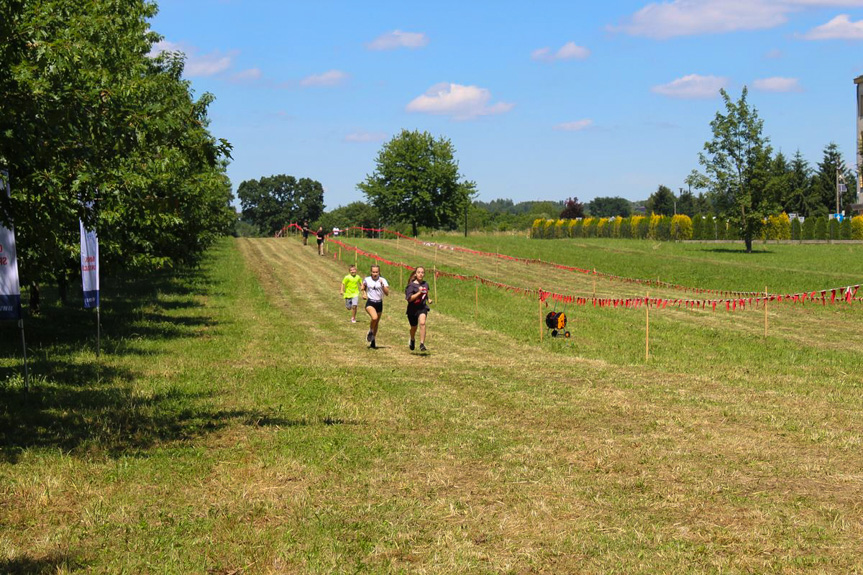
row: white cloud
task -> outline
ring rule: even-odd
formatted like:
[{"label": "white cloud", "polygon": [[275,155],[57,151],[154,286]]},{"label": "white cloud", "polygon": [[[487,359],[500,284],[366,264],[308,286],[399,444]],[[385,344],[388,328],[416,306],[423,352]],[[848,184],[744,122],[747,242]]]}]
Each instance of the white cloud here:
[{"label": "white cloud", "polygon": [[232,60],[231,56],[226,55],[222,55],[217,51],[199,56],[190,56],[187,62],[184,70],[186,75],[189,77],[212,76],[225,71],[231,66]]},{"label": "white cloud", "polygon": [[828,22],[820,26],[814,28],[805,34],[803,38],[809,40],[830,40],[834,39],[853,40],[863,40],[863,19],[853,23],[848,15],[844,14],[837,16]]},{"label": "white cloud", "polygon": [[175,43],[167,41],[161,41],[153,46],[149,56],[155,56],[162,52],[182,52],[186,58],[184,70],[185,76],[190,77],[212,76],[226,71],[232,65],[232,60],[236,53],[223,54],[216,50],[206,54],[199,55],[197,48],[179,43]]},{"label": "white cloud", "polygon": [[552,53],[550,48],[546,47],[540,49],[534,50],[531,54],[532,59],[540,61],[550,62],[558,60],[585,59],[590,55],[590,50],[586,48],[577,45],[573,42],[568,42],[556,52]]},{"label": "white cloud", "polygon": [[423,33],[417,33],[405,32],[398,30],[383,34],[367,45],[367,49],[376,51],[387,50],[392,50],[400,48],[406,48],[413,49],[426,46],[429,42],[428,37]]},{"label": "white cloud", "polygon": [[354,133],[347,134],[344,139],[347,142],[359,142],[363,143],[368,142],[381,142],[387,139],[387,134],[382,132],[352,132]]},{"label": "white cloud", "polygon": [[762,0],[674,0],[670,2],[649,4],[634,14],[621,26],[617,29],[631,35],[663,39],[671,37],[770,28],[787,22],[787,14],[791,9],[787,4]]},{"label": "white cloud", "polygon": [[440,83],[433,86],[424,94],[411,101],[405,109],[409,112],[416,112],[450,116],[457,120],[466,120],[481,116],[498,114],[507,112],[513,108],[515,104],[500,102],[490,105],[491,95],[489,90],[475,86],[466,86],[450,83]]},{"label": "white cloud", "polygon": [[577,121],[562,123],[555,126],[554,129],[560,131],[581,131],[591,127],[593,124],[593,119],[582,119]]},{"label": "white cloud", "polygon": [[249,83],[262,79],[262,73],[260,69],[256,68],[251,68],[239,72],[231,76],[230,81],[234,83]]},{"label": "white cloud", "polygon": [[300,86],[305,87],[331,87],[341,85],[347,80],[348,76],[346,73],[339,70],[331,70],[321,74],[308,76],[300,81]]},{"label": "white cloud", "polygon": [[764,57],[768,59],[779,59],[783,57],[784,55],[782,51],[778,49],[772,49],[766,53]]},{"label": "white cloud", "polygon": [[767,92],[777,92],[781,93],[794,92],[799,92],[803,91],[797,78],[773,77],[768,78],[758,79],[753,81],[753,88],[760,91]]},{"label": "white cloud", "polygon": [[667,84],[655,86],[651,89],[652,92],[670,97],[684,99],[704,99],[716,97],[719,93],[719,90],[726,87],[728,83],[728,78],[712,76],[703,76],[695,74],[692,74],[679,78]]},{"label": "white cloud", "polygon": [[863,0],[669,0],[649,4],[625,20],[622,25],[608,28],[613,31],[620,31],[632,35],[663,39],[680,36],[731,32],[741,30],[754,30],[772,28],[786,23],[791,14],[805,10],[832,7],[863,6]]}]

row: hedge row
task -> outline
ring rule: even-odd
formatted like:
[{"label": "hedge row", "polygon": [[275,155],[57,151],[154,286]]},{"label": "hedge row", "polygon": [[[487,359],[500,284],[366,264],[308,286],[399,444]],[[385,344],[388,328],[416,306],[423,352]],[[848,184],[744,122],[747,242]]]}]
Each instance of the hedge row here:
[{"label": "hedge row", "polygon": [[[649,239],[664,241],[696,239],[705,240],[741,240],[739,230],[730,225],[728,221],[710,216],[696,215],[693,219],[685,215],[665,216],[654,215],[648,216],[637,215],[625,218],[620,218],[536,219],[531,228],[530,237],[540,239],[604,237],[614,238]],[[846,239],[863,240],[863,216],[847,217],[841,222],[823,217],[809,217],[802,224],[799,219],[790,220],[787,214],[783,213],[766,219],[759,235],[761,240],[839,240]]]},{"label": "hedge row", "polygon": [[544,239],[567,238],[585,238],[594,237],[675,240],[693,239],[693,222],[687,215],[663,216],[655,215],[648,216],[635,216],[624,218],[588,218],[548,220],[540,219],[535,220],[531,229],[530,237]]}]

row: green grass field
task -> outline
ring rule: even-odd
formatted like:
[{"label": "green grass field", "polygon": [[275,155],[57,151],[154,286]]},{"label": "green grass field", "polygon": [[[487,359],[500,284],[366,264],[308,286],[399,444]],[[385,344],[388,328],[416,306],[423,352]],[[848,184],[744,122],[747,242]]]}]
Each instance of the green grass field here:
[{"label": "green grass field", "polygon": [[[28,394],[22,377],[20,335],[13,322],[3,327],[0,366],[0,573],[622,573],[851,573],[863,571],[863,452],[862,303],[749,306],[736,312],[651,307],[646,357],[647,310],[569,306],[571,339],[540,337],[540,318],[549,310],[535,298],[445,277],[436,282],[425,355],[409,352],[402,289],[408,273],[382,266],[394,290],[386,302],[376,351],[365,346],[366,319],[351,325],[338,288],[354,253],[336,248],[323,258],[294,238],[223,240],[200,269],[122,282],[103,277],[102,357],[95,357],[95,316],[84,310],[52,304],[25,323],[33,382]],[[586,268],[609,274],[707,289],[790,293],[853,285],[863,280],[863,245],[756,245],[756,253],[745,255],[740,244],[681,244],[607,240],[545,241],[503,236],[424,239]],[[405,241],[346,238],[348,243],[385,259],[524,287],[590,297],[692,297],[679,290],[604,279],[533,264],[516,263]],[[367,272],[371,260],[359,256],[360,272]]]}]

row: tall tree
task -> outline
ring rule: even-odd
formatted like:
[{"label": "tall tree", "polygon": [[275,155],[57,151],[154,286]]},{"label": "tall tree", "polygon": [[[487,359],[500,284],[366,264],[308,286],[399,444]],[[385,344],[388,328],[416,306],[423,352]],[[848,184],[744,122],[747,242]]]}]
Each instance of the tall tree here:
[{"label": "tall tree", "polygon": [[813,177],[813,188],[821,203],[826,209],[828,213],[835,213],[837,206],[837,184],[845,186],[846,190],[838,192],[839,208],[840,212],[846,206],[856,202],[856,194],[854,173],[846,168],[837,144],[831,141],[823,150],[823,157]]},{"label": "tall tree", "polygon": [[740,99],[734,103],[724,89],[720,90],[725,106],[725,114],[718,112],[711,124],[713,139],[704,144],[705,153],[699,154],[699,161],[705,168],[710,179],[710,189],[715,195],[719,210],[737,227],[744,242],[748,253],[752,251],[752,242],[759,232],[764,220],[774,208],[765,192],[769,173],[769,163],[772,150],[768,138],[762,135],[763,122],[758,116],[756,109],[750,107],[747,101],[747,88],[743,87]]},{"label": "tall tree", "polygon": [[783,201],[783,208],[789,213],[796,213],[805,217],[813,216],[826,215],[826,211],[813,187],[812,170],[798,148],[790,164],[789,193]]},{"label": "tall tree", "polygon": [[228,231],[234,220],[230,185],[224,173],[231,146],[208,133],[207,109],[213,98],[208,93],[194,100],[188,83],[182,80],[183,58],[180,54],[149,55],[160,37],[150,30],[149,20],[155,14],[156,6],[141,0],[94,0],[84,3],[71,0],[22,0],[4,3],[0,35],[0,162],[10,172],[12,198],[0,198],[0,220],[16,226],[22,279],[35,283],[55,276],[64,285],[68,274],[77,271],[78,218],[99,232],[101,260],[106,273],[114,267],[162,267],[196,259],[217,235]]},{"label": "tall tree", "polygon": [[665,215],[669,216],[674,215],[676,207],[675,205],[676,197],[670,188],[660,184],[657,189],[648,199],[646,205],[647,211],[660,215]]},{"label": "tall tree", "polygon": [[707,193],[700,192],[693,200],[694,206],[694,214],[700,213],[706,215],[710,215],[714,213],[714,200],[713,195],[710,191],[710,181],[708,177],[694,169],[690,173],[684,180],[688,187],[688,192],[694,189],[698,190],[702,189],[707,190]]},{"label": "tall tree", "polygon": [[678,198],[676,212],[678,214],[684,214],[691,217],[700,212],[699,211],[697,203],[697,199],[691,191],[687,190],[682,190]]},{"label": "tall tree", "polygon": [[288,193],[286,189],[295,185],[295,177],[283,176],[264,177],[259,180],[247,180],[240,183],[237,189],[237,195],[240,202],[242,219],[257,226],[266,235],[270,235],[287,223],[291,221],[284,212],[284,206],[287,202]]},{"label": "tall tree", "polygon": [[620,197],[596,197],[588,203],[587,209],[590,215],[596,217],[628,217],[632,212],[631,203],[627,200]]},{"label": "tall tree", "polygon": [[785,207],[786,199],[792,194],[792,179],[793,173],[789,164],[783,153],[780,151],[769,161],[767,183],[765,191],[765,195],[773,205]]},{"label": "tall tree", "polygon": [[584,203],[578,201],[578,197],[569,197],[564,203],[564,209],[560,212],[559,217],[561,219],[572,219],[583,218],[585,215]]},{"label": "tall tree", "polygon": [[244,181],[238,187],[237,193],[241,203],[243,219],[258,226],[265,234],[272,234],[287,224],[304,220],[315,221],[323,214],[324,207],[323,186],[319,182],[306,178],[297,179],[283,174]]},{"label": "tall tree", "polygon": [[376,170],[356,186],[363,192],[385,221],[410,223],[414,237],[418,234],[418,226],[454,228],[458,226],[475,190],[475,182],[463,180],[459,172],[458,162],[454,158],[455,150],[450,140],[443,137],[436,139],[427,132],[404,130],[384,145],[376,158]]}]

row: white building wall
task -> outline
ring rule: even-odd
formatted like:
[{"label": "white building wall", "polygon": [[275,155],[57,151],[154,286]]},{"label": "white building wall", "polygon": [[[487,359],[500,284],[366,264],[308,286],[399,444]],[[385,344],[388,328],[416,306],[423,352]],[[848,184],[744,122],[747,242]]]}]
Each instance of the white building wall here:
[{"label": "white building wall", "polygon": [[863,76],[859,76],[854,81],[856,85],[857,107],[856,143],[857,169],[857,203],[863,203],[863,150],[860,149],[863,147],[863,140],[861,140],[861,133],[863,133]]}]

